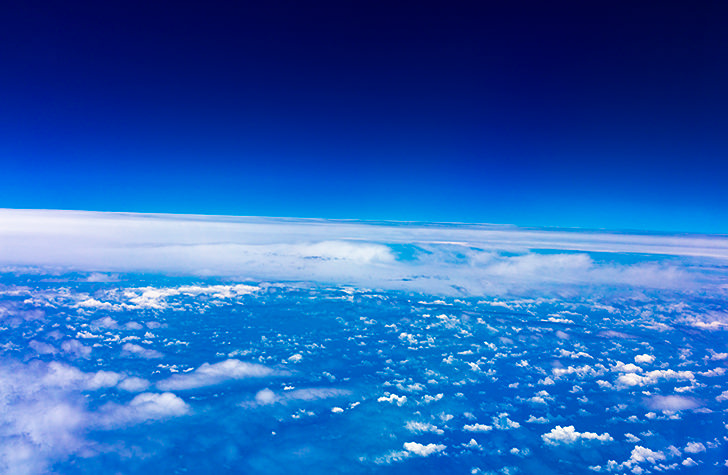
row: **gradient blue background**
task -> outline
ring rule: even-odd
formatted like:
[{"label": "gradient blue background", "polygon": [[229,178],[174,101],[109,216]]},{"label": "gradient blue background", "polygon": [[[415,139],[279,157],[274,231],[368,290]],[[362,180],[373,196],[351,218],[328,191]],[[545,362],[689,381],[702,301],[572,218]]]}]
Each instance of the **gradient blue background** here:
[{"label": "gradient blue background", "polygon": [[213,5],[113,2],[5,2],[0,12],[0,207],[507,223],[522,225],[728,233],[728,27],[727,2],[487,2],[483,5],[412,2],[217,2]]}]

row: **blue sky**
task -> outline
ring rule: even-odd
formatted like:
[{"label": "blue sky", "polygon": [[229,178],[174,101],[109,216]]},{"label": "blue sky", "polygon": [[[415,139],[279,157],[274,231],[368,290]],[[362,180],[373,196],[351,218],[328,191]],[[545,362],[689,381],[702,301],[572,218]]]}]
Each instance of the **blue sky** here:
[{"label": "blue sky", "polygon": [[219,3],[214,6],[160,6],[124,2],[99,5],[72,2],[55,6],[4,6],[2,16],[0,111],[0,207],[407,220],[511,223],[520,225],[728,233],[727,153],[728,55],[727,6],[707,3],[698,7],[599,5],[436,6],[429,4],[316,3],[300,6],[278,1],[259,6]]}]

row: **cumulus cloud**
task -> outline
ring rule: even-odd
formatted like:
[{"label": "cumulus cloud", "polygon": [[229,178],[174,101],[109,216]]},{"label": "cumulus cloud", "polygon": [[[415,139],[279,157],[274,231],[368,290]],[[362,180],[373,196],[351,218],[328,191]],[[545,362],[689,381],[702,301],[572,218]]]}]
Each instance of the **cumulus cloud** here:
[{"label": "cumulus cloud", "polygon": [[408,431],[415,433],[421,433],[430,432],[435,433],[440,435],[444,434],[444,431],[431,423],[415,421],[408,421],[405,426]]},{"label": "cumulus cloud", "polygon": [[508,413],[503,412],[493,417],[492,421],[494,428],[502,430],[515,429],[520,427],[520,423],[517,422],[510,419]]},{"label": "cumulus cloud", "polygon": [[593,432],[579,432],[575,430],[574,426],[570,426],[562,427],[557,425],[548,433],[542,434],[542,440],[548,445],[554,446],[559,445],[572,445],[579,442],[588,441],[592,441],[609,442],[614,440],[609,433],[598,434]]},{"label": "cumulus cloud", "polygon": [[652,410],[669,411],[678,411],[694,409],[700,406],[699,404],[695,399],[687,397],[675,395],[670,395],[666,396],[655,396],[650,398],[646,401],[646,405]]},{"label": "cumulus cloud", "polygon": [[466,425],[463,426],[463,430],[473,432],[485,432],[489,431],[493,429],[493,426],[477,423],[476,424]]},{"label": "cumulus cloud", "polygon": [[382,396],[377,399],[378,402],[385,402],[397,404],[399,406],[404,405],[407,401],[407,396],[399,396],[395,394],[385,394],[385,396]]},{"label": "cumulus cloud", "polygon": [[122,348],[122,353],[126,355],[130,355],[139,357],[147,359],[153,359],[162,358],[163,354],[157,350],[145,348],[139,345],[131,343],[125,343]]},{"label": "cumulus cloud", "polygon": [[198,388],[220,384],[226,381],[243,379],[248,378],[259,378],[283,374],[283,373],[262,365],[244,362],[236,359],[230,359],[213,364],[205,363],[190,373],[176,374],[165,380],[159,382],[155,385],[163,391],[176,390],[185,390]]},{"label": "cumulus cloud", "polygon": [[617,379],[618,385],[623,388],[627,387],[638,386],[653,385],[665,380],[690,381],[696,379],[692,371],[675,371],[671,369],[666,370],[656,370],[644,373],[644,375],[640,375],[635,373],[628,373],[620,375]]},{"label": "cumulus cloud", "polygon": [[426,457],[436,453],[444,451],[447,447],[445,445],[432,443],[425,445],[415,442],[405,442],[403,445],[405,450],[411,453],[422,457]]},{"label": "cumulus cloud", "polygon": [[689,442],[684,449],[684,451],[690,453],[694,454],[706,451],[706,448],[704,444],[699,442]]},{"label": "cumulus cloud", "polygon": [[162,393],[142,393],[137,395],[127,404],[121,405],[110,403],[100,409],[102,413],[98,419],[103,426],[114,427],[138,423],[150,420],[159,420],[188,414],[191,410],[190,406],[181,398],[170,392]]},{"label": "cumulus cloud", "polygon": [[55,361],[48,363],[37,361],[24,364],[11,360],[3,360],[0,368],[0,472],[10,474],[33,474],[48,473],[52,464],[89,448],[83,434],[90,429],[102,429],[187,414],[190,409],[186,403],[172,394],[158,394],[148,393],[139,395],[126,404],[108,404],[95,411],[90,410],[82,393],[101,390],[123,384],[126,380],[123,374],[109,371],[84,372],[70,365]]},{"label": "cumulus cloud", "polygon": [[125,391],[132,392],[138,392],[146,390],[150,385],[149,381],[145,379],[140,378],[136,377],[130,377],[121,381],[118,385],[119,388]]},{"label": "cumulus cloud", "polygon": [[634,359],[636,363],[643,363],[650,364],[654,362],[656,358],[652,355],[646,354],[642,354],[641,355],[637,355]]},{"label": "cumulus cloud", "polygon": [[658,462],[666,459],[665,454],[661,451],[654,451],[648,448],[640,446],[635,446],[632,451],[629,460],[624,465],[630,466],[636,464],[647,462],[647,463],[654,464]]}]

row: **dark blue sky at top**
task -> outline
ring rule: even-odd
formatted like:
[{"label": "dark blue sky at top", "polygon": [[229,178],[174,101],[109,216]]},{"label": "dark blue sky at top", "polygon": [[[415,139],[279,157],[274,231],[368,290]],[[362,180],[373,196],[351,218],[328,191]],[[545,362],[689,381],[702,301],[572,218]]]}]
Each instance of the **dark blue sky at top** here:
[{"label": "dark blue sky at top", "polygon": [[724,2],[437,2],[222,2],[198,3],[98,2],[10,2],[0,7],[0,207],[507,223],[523,225],[728,233],[728,5]]}]

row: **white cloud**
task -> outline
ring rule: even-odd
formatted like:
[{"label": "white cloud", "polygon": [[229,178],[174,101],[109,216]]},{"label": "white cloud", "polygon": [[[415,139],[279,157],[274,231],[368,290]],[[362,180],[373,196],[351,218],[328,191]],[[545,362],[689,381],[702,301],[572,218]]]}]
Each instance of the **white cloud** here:
[{"label": "white cloud", "polygon": [[466,425],[463,426],[463,430],[473,432],[484,432],[489,431],[493,429],[493,426],[477,423],[476,424]]},{"label": "white cloud", "polygon": [[124,405],[108,404],[97,411],[90,411],[81,392],[98,390],[115,386],[123,378],[122,374],[103,370],[87,373],[61,362],[46,363],[35,361],[25,364],[5,359],[0,367],[0,471],[12,475],[49,473],[51,464],[90,448],[83,436],[90,429],[106,429],[122,424],[138,423],[145,420],[165,418],[187,413],[190,409],[182,400],[171,394],[141,395]]},{"label": "white cloud", "polygon": [[632,451],[629,461],[625,463],[629,466],[639,463],[647,462],[653,464],[666,459],[665,454],[661,451],[654,451],[648,448],[640,446],[635,446]]},{"label": "white cloud", "polygon": [[442,451],[446,449],[446,445],[432,443],[425,445],[415,442],[405,442],[403,445],[405,450],[411,453],[422,457],[426,457],[431,455]]},{"label": "white cloud", "polygon": [[675,380],[682,381],[689,380],[691,381],[695,379],[694,374],[690,371],[675,371],[671,369],[665,370],[656,370],[647,372],[643,375],[639,375],[635,373],[628,373],[620,375],[617,379],[618,385],[623,388],[625,387],[653,385],[663,380]]},{"label": "white cloud", "polygon": [[150,384],[146,379],[135,377],[129,377],[121,381],[117,386],[121,389],[130,392],[138,392],[146,390]]},{"label": "white cloud", "polygon": [[684,449],[684,451],[690,453],[694,454],[706,451],[706,448],[704,444],[699,442],[689,442]]},{"label": "white cloud", "polygon": [[442,435],[444,431],[431,423],[415,421],[408,421],[405,426],[408,431],[415,433],[421,433],[430,432]]},{"label": "white cloud", "polygon": [[505,430],[518,428],[520,427],[520,423],[514,421],[509,418],[507,413],[503,412],[492,418],[492,423],[496,429]]},{"label": "white cloud", "polygon": [[[245,275],[257,280],[308,280],[382,286],[387,288],[435,291],[443,293],[496,294],[506,291],[606,284],[639,287],[686,289],[709,280],[709,276],[677,262],[629,264],[592,259],[587,252],[693,256],[725,260],[728,256],[728,239],[716,237],[639,235],[531,230],[498,226],[458,226],[426,227],[298,219],[245,218],[50,211],[0,210],[0,246],[4,251],[0,266],[53,266],[93,272],[150,271],[168,273],[227,276]],[[175,295],[206,295],[212,298],[228,298],[240,291],[222,286],[217,289],[189,286],[172,291],[147,289],[130,296],[128,305],[144,308],[164,308],[166,299]],[[409,260],[398,259],[391,247],[405,243],[424,250]],[[117,305],[94,298],[78,302],[82,308],[112,310]],[[541,249],[566,251],[548,254],[533,252]]]},{"label": "white cloud", "polygon": [[541,437],[546,444],[554,446],[562,444],[569,445],[584,441],[595,441],[606,442],[613,441],[613,438],[607,433],[599,434],[592,432],[579,432],[575,430],[574,426],[570,426],[562,427],[558,425],[548,433],[543,434]]},{"label": "white cloud", "polygon": [[159,420],[189,414],[191,410],[190,406],[181,398],[170,392],[162,393],[141,393],[134,397],[128,404],[122,405],[110,403],[101,408],[102,414],[99,418],[99,423],[106,427],[111,428],[153,420]]},{"label": "white cloud", "polygon": [[385,396],[382,396],[377,399],[378,402],[385,402],[394,403],[400,406],[404,405],[407,401],[407,396],[398,396],[395,394],[389,394],[385,393]]},{"label": "white cloud", "polygon": [[165,380],[159,382],[155,385],[162,390],[186,390],[215,385],[231,380],[250,378],[259,378],[281,374],[284,374],[262,365],[244,362],[236,359],[230,359],[213,364],[205,363],[192,372],[181,374],[176,374]]},{"label": "white cloud", "polygon": [[72,355],[79,358],[88,358],[92,350],[91,347],[86,346],[81,343],[77,340],[66,340],[61,344],[61,348],[64,352]]},{"label": "white cloud", "polygon": [[669,395],[667,396],[653,396],[646,401],[647,406],[652,410],[669,411],[678,411],[694,409],[699,407],[699,403],[694,399],[688,397],[673,395]]},{"label": "white cloud", "polygon": [[153,359],[162,358],[163,354],[156,350],[144,348],[142,346],[131,343],[125,343],[122,347],[122,351],[124,354],[136,356],[147,359]]},{"label": "white cloud", "polygon": [[650,364],[654,362],[656,358],[652,355],[646,354],[642,354],[641,355],[637,355],[634,359],[636,363],[643,363]]},{"label": "white cloud", "polygon": [[276,401],[276,397],[275,393],[271,390],[266,388],[256,393],[255,397],[255,401],[259,404],[264,404],[262,405],[271,404]]}]

